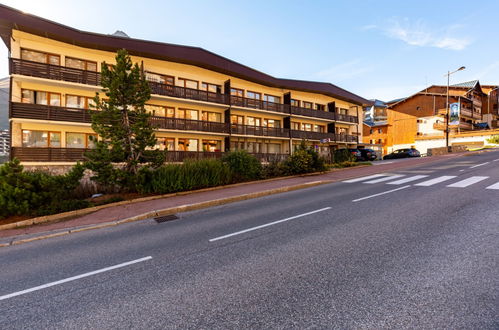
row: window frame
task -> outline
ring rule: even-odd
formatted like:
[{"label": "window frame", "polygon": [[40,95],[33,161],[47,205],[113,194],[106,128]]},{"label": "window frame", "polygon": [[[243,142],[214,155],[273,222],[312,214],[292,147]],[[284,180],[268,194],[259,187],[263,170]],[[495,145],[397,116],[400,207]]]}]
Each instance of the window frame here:
[{"label": "window frame", "polygon": [[[230,95],[232,96],[244,98],[245,93],[244,90],[244,89],[237,88],[231,87],[230,91]],[[233,91],[236,91],[241,93],[241,95],[235,94],[233,94]]]},{"label": "window frame", "polygon": [[[24,148],[61,148],[62,146],[62,135],[61,131],[42,130],[30,129],[22,129],[21,133],[22,135],[22,144]],[[42,147],[33,147],[25,146],[24,143],[24,133],[25,131],[36,132],[46,132],[47,134],[47,142],[46,146]],[[51,144],[51,134],[54,133],[59,134],[59,147],[52,147]]]},{"label": "window frame", "polygon": [[49,56],[54,56],[58,57],[59,61],[59,64],[56,65],[61,66],[61,56],[62,55],[53,53],[27,48],[21,48],[20,55],[21,53],[21,59],[24,60],[39,63],[44,63],[30,60],[27,60],[22,58],[22,54],[23,50],[28,51],[30,51],[40,53],[45,55],[46,59],[45,63],[43,64],[55,65],[57,64],[51,64],[49,61]]},{"label": "window frame", "polygon": [[[201,90],[212,93],[220,94],[221,92],[221,85],[210,83],[202,81],[201,84]],[[208,86],[215,86],[215,92],[209,90]],[[206,85],[206,89],[202,87],[204,86],[202,85]]]},{"label": "window frame", "polygon": [[[255,100],[261,101],[262,99],[262,93],[252,91],[248,90],[246,92],[246,98],[250,99]],[[249,94],[250,93],[252,93],[253,95],[257,95],[260,97],[258,98],[250,97]]]},{"label": "window frame", "polygon": [[[68,56],[66,56],[65,59],[65,67],[71,68],[73,69],[77,69],[94,72],[98,72],[98,62],[74,57]],[[82,61],[85,63],[85,67],[84,69],[76,68],[71,67],[67,65],[67,60],[69,59]],[[91,63],[95,64],[95,71],[93,70],[89,70],[88,68],[88,64]]]},{"label": "window frame", "polygon": [[[177,79],[177,83],[181,83],[179,82],[183,81],[183,85],[179,86],[181,87],[191,89],[199,90],[199,81],[191,79],[186,78],[182,78],[180,77],[178,78]],[[188,87],[187,86],[187,81],[195,82],[197,87],[196,88]]]},{"label": "window frame", "polygon": [[77,148],[68,147],[68,142],[67,144],[68,139],[67,135],[70,134],[83,134],[84,136],[84,149],[91,149],[88,147],[89,141],[89,137],[91,136],[95,136],[97,142],[98,136],[98,135],[94,133],[90,133],[74,132],[65,132],[65,134],[66,148],[75,149],[79,149]]},{"label": "window frame", "polygon": [[[45,91],[41,90],[36,90],[24,88],[22,88],[21,91],[21,102],[24,103],[29,104],[33,104],[49,106],[54,106],[61,107],[62,99],[62,95],[61,93]],[[37,98],[36,94],[34,94],[34,97],[35,103],[31,103],[23,102],[23,91],[31,91],[35,93],[42,93],[47,93],[47,104],[44,104],[36,103]],[[59,105],[52,105],[50,104],[51,96],[52,94],[57,95],[59,95]]]},{"label": "window frame", "polygon": [[[313,102],[303,101],[302,100],[303,108],[310,109],[314,110],[313,109]],[[310,107],[307,106],[310,105]]]},{"label": "window frame", "polygon": [[[281,104],[281,97],[279,96],[274,95],[270,94],[264,94],[264,96],[263,100],[268,103],[279,104]],[[271,97],[278,99],[278,102],[270,101],[266,98]]]},{"label": "window frame", "polygon": [[[162,82],[150,80],[146,78],[147,81],[149,82],[153,82],[170,86],[175,86],[175,77],[173,76],[163,74],[151,71],[146,70],[145,72],[145,76],[147,77],[147,73],[160,76],[166,82]],[[169,78],[173,79],[171,84],[167,83],[168,79]]]},{"label": "window frame", "polygon": [[[69,94],[65,94],[65,107],[75,109],[85,109],[89,110],[90,109],[89,104],[89,100],[93,100],[93,97],[84,96],[80,95]],[[69,107],[67,104],[68,99],[68,95],[70,97],[78,97],[83,98],[85,99],[85,103],[84,108]]]}]

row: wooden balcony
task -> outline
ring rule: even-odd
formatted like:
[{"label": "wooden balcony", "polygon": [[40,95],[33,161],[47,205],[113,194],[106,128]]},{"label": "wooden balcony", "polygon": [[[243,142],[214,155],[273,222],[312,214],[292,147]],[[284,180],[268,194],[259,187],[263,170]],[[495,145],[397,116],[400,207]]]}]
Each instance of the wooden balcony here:
[{"label": "wooden balcony", "polygon": [[319,132],[307,131],[295,130],[291,130],[291,136],[292,138],[309,140],[315,140],[330,139],[330,141],[335,141],[335,134],[331,133]]},{"label": "wooden balcony", "polygon": [[[460,122],[459,125],[451,125],[449,126],[450,130],[457,130],[458,128],[464,130],[471,130],[473,129],[473,125],[469,123],[465,122]],[[446,126],[447,125],[443,122],[439,123],[434,123],[433,126],[434,129],[439,130],[445,131]]]},{"label": "wooden balcony", "polygon": [[289,106],[279,103],[275,103],[261,100],[242,97],[238,96],[230,95],[230,105],[248,108],[258,109],[276,112],[282,113],[289,114]]},{"label": "wooden balcony", "polygon": [[354,143],[358,143],[358,136],[354,135],[342,134],[335,134],[335,141],[338,142]]},{"label": "wooden balcony", "polygon": [[274,137],[278,137],[289,138],[289,129],[257,126],[243,125],[231,124],[230,128],[231,134],[242,135],[266,136]]},{"label": "wooden balcony", "polygon": [[351,123],[358,123],[358,117],[356,116],[347,115],[343,114],[336,113],[336,118],[334,118],[338,121],[341,121]]},{"label": "wooden balcony", "polygon": [[176,86],[155,82],[149,81],[151,89],[151,93],[154,94],[173,97],[208,102],[223,104],[228,104],[228,98],[225,94],[217,93],[194,89]]},{"label": "wooden balcony", "polygon": [[300,107],[291,106],[291,114],[303,116],[319,118],[333,120],[336,118],[335,113],[323,111]]},{"label": "wooden balcony", "polygon": [[[91,123],[91,115],[97,111],[74,108],[60,107],[32,104],[11,102],[11,118],[18,118],[60,121],[87,123]],[[229,128],[228,124],[224,123],[173,118],[154,116],[150,119],[151,124],[156,128],[161,129],[167,129],[212,132],[217,133],[229,133]]]}]

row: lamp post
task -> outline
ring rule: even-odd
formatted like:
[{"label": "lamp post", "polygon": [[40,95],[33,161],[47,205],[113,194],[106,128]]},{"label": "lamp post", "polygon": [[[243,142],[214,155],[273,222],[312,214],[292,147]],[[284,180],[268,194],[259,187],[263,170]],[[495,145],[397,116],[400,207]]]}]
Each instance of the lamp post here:
[{"label": "lamp post", "polygon": [[464,65],[463,67],[462,65],[461,67],[454,71],[450,72],[449,70],[447,74],[446,73],[447,79],[447,86],[446,105],[446,121],[445,119],[446,125],[445,124],[446,131],[446,147],[449,148],[449,89],[450,79],[450,75],[459,71],[461,71],[465,69]]}]

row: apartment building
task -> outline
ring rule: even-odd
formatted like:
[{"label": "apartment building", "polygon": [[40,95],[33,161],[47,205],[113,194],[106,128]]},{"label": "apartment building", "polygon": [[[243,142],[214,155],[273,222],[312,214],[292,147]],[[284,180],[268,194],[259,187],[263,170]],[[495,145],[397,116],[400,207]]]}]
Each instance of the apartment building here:
[{"label": "apartment building", "polygon": [[126,34],[106,35],[81,31],[0,5],[0,33],[10,52],[10,99],[11,155],[25,162],[73,162],[83,158],[83,152],[92,147],[91,112],[92,97],[99,91],[100,66],[103,61],[112,64],[117,50],[125,48],[130,53],[134,62],[142,63],[152,91],[152,96],[146,108],[152,113],[152,123],[156,126],[157,148],[167,149],[169,161],[179,161],[191,157],[220,157],[225,151],[243,149],[254,154],[263,161],[287,157],[303,139],[324,154],[335,148],[355,147],[361,139],[362,130],[358,119],[367,100],[330,83],[315,82],[276,78],[200,48],[183,46],[129,38]]}]

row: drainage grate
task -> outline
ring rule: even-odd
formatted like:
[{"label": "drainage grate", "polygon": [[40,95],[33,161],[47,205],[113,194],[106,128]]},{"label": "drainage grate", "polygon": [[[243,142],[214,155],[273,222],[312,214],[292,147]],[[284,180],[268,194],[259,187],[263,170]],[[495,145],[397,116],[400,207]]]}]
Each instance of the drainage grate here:
[{"label": "drainage grate", "polygon": [[174,220],[179,219],[176,215],[172,214],[173,215],[167,215],[154,218],[154,219],[157,223],[161,223]]}]

